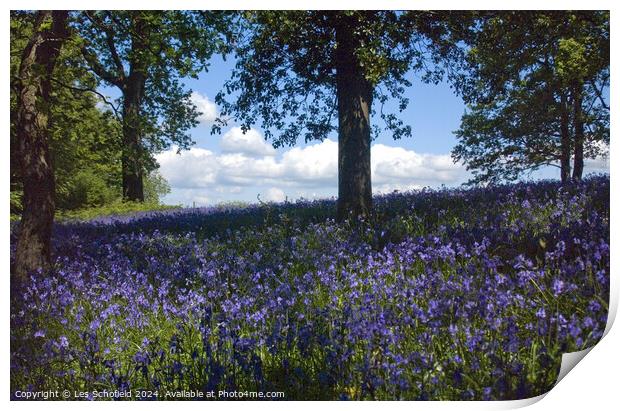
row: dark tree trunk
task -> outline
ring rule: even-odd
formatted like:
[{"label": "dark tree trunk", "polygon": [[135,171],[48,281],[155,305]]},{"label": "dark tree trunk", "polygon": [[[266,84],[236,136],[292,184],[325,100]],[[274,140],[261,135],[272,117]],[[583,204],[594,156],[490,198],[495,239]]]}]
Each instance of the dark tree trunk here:
[{"label": "dark tree trunk", "polygon": [[574,123],[574,155],[573,178],[575,180],[581,180],[583,172],[584,162],[583,156],[584,134],[582,102],[582,94],[581,85],[579,84],[574,87],[574,113],[573,117]]},{"label": "dark tree trunk", "polygon": [[144,151],[142,145],[142,129],[140,113],[144,95],[147,71],[147,65],[142,56],[148,48],[145,40],[148,35],[145,24],[139,13],[135,13],[132,20],[134,32],[131,45],[133,58],[130,64],[130,72],[122,87],[124,103],[123,108],[123,139],[122,172],[123,198],[127,200],[144,202],[143,176],[144,172]]},{"label": "dark tree trunk", "polygon": [[370,113],[372,101],[372,86],[365,78],[359,62],[354,53],[359,44],[354,33],[356,27],[353,19],[343,16],[336,28],[337,56],[336,69],[339,124],[338,133],[338,194],[337,217],[340,222],[349,216],[369,215],[372,209],[371,168],[370,131]]},{"label": "dark tree trunk", "polygon": [[140,110],[145,81],[143,73],[133,72],[128,78],[124,91],[123,120],[123,137],[122,170],[123,198],[132,201],[144,201],[143,180],[142,149],[140,119]]},{"label": "dark tree trunk", "polygon": [[570,130],[568,106],[566,95],[563,94],[561,100],[561,122],[560,126],[561,138],[561,155],[560,159],[561,171],[561,179],[562,183],[567,183],[570,179],[571,167],[570,163],[571,151]]},{"label": "dark tree trunk", "polygon": [[[51,79],[56,61],[62,45],[68,34],[66,23],[68,13],[64,11],[39,11],[37,17],[34,32],[23,53],[19,71],[16,129],[19,159],[23,181],[23,210],[16,247],[13,272],[17,281],[23,281],[31,271],[41,268],[48,268],[51,260],[50,244],[55,205],[54,201],[55,181],[49,150],[48,123],[50,108]],[[52,23],[50,28],[43,28],[51,19]]]}]

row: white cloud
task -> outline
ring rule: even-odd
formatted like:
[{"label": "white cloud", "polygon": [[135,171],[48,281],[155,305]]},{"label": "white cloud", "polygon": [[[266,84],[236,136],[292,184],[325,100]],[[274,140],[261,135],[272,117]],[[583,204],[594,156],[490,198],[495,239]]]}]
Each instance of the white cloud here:
[{"label": "white cloud", "polygon": [[[303,147],[295,147],[279,153],[267,143],[258,132],[251,130],[244,135],[238,130],[232,129],[222,137],[221,145],[223,152],[218,154],[206,149],[194,148],[176,155],[176,147],[157,155],[162,175],[168,180],[173,191],[167,198],[168,202],[190,204],[194,201],[201,204],[207,200],[212,204],[221,201],[256,201],[257,194],[261,193],[261,199],[268,201],[284,201],[288,192],[292,199],[302,195],[307,198],[336,196],[337,192],[338,177],[338,143],[329,139]],[[417,189],[427,186],[452,185],[466,181],[468,175],[462,166],[453,164],[449,155],[420,154],[403,148],[376,144],[371,148],[373,192],[380,193]],[[197,200],[192,200],[191,192],[195,194]]]},{"label": "white cloud", "polygon": [[287,150],[282,156],[282,176],[287,182],[292,183],[314,186],[329,185],[337,184],[338,169],[337,165],[338,157],[338,143],[332,140],[328,139],[321,142],[301,148],[297,147]]},{"label": "white cloud", "polygon": [[197,92],[192,92],[191,97],[192,102],[196,105],[198,112],[201,113],[198,118],[199,121],[206,124],[214,122],[218,115],[217,110],[217,106],[208,97],[201,94]]},{"label": "white cloud", "polygon": [[275,187],[273,187],[268,189],[265,198],[265,200],[269,201],[278,202],[283,202],[286,198],[285,192],[279,188]]},{"label": "white cloud", "polygon": [[418,188],[429,185],[451,184],[461,180],[465,169],[458,164],[454,164],[449,154],[442,155],[428,154],[421,154],[399,147],[395,147],[379,144],[375,144],[372,148],[371,156],[373,183],[393,185],[396,187],[409,187]]},{"label": "white cloud", "polygon": [[219,186],[215,188],[215,192],[222,194],[237,194],[242,192],[243,191],[243,187],[239,186]]},{"label": "white cloud", "polygon": [[218,157],[209,150],[198,148],[192,148],[177,155],[177,147],[173,146],[168,150],[156,155],[156,159],[160,165],[160,172],[173,188],[192,188],[209,187],[216,183],[216,179],[220,169],[216,163]]},{"label": "white cloud", "polygon": [[268,143],[265,140],[260,133],[255,130],[251,129],[244,133],[240,127],[234,127],[223,135],[220,144],[222,151],[228,153],[240,153],[255,157],[268,156],[273,156],[276,154],[276,150]]}]

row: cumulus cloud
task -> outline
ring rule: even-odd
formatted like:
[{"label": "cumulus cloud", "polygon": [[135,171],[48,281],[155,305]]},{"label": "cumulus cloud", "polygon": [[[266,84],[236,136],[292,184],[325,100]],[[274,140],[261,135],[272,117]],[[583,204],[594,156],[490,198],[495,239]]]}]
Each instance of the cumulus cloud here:
[{"label": "cumulus cloud", "polygon": [[[206,149],[194,148],[176,155],[176,147],[157,155],[162,175],[169,181],[172,188],[171,198],[188,205],[189,191],[213,203],[233,200],[256,201],[256,196],[260,193],[262,199],[269,201],[284,201],[288,192],[290,198],[305,197],[328,197],[336,195],[338,176],[338,143],[329,139],[303,147],[295,147],[279,153],[266,142],[258,132],[251,130],[244,135],[237,127],[223,135],[220,144],[222,152],[218,154]],[[379,193],[417,189],[427,186],[452,185],[464,182],[467,178],[467,174],[462,166],[453,163],[449,155],[422,154],[403,148],[376,144],[371,147],[373,191]],[[174,194],[178,188],[184,191],[182,196]]]},{"label": "cumulus cloud", "polygon": [[308,186],[332,185],[337,183],[338,170],[337,163],[337,158],[338,143],[332,140],[327,139],[321,142],[301,148],[297,147],[290,149],[283,154],[281,163],[282,167],[282,176],[286,182]]},{"label": "cumulus cloud", "polygon": [[279,202],[283,202],[286,198],[285,192],[279,188],[275,187],[272,187],[267,190],[265,198],[268,201]]},{"label": "cumulus cloud", "polygon": [[215,103],[211,101],[208,97],[201,94],[197,92],[192,92],[191,97],[192,102],[196,105],[197,109],[201,114],[199,115],[198,120],[202,123],[208,124],[214,122],[218,115],[217,111],[217,107]]},{"label": "cumulus cloud", "polygon": [[276,155],[276,151],[271,144],[265,141],[261,134],[255,130],[251,129],[244,133],[240,127],[234,127],[223,135],[220,144],[222,151],[226,153],[235,153],[247,155],[253,157],[273,156]]},{"label": "cumulus cloud", "polygon": [[409,189],[420,188],[427,185],[452,184],[462,179],[464,171],[463,167],[453,162],[449,154],[442,155],[430,154],[422,154],[399,147],[388,146],[381,144],[375,144],[372,148],[371,155],[373,182],[383,186],[393,186],[397,189]]},{"label": "cumulus cloud", "polygon": [[216,184],[216,179],[220,171],[216,162],[218,157],[211,151],[199,148],[192,148],[177,155],[178,147],[174,146],[168,150],[156,155],[156,159],[160,165],[160,172],[173,188],[195,188],[208,187]]}]

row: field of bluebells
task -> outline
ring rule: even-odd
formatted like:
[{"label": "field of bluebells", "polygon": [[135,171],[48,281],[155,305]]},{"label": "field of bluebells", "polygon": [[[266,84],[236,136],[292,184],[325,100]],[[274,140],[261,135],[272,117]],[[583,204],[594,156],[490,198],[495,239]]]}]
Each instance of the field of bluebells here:
[{"label": "field of bluebells", "polygon": [[609,177],[596,175],[569,187],[548,181],[475,189],[427,190],[374,197],[376,213],[370,220],[334,223],[335,201],[300,202],[232,208],[183,209],[55,225],[54,237],[54,272],[33,274],[30,281],[11,290],[11,390],[190,390],[283,391],[286,399],[337,399],[486,400],[527,398],[550,390],[557,377],[562,353],[583,349],[597,343],[606,325],[609,288]]}]

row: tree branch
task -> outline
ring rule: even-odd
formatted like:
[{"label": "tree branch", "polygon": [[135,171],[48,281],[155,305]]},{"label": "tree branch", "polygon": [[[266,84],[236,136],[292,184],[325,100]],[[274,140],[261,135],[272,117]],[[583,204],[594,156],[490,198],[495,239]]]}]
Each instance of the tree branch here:
[{"label": "tree branch", "polygon": [[610,110],[610,108],[608,104],[606,104],[604,99],[602,95],[602,90],[597,87],[595,83],[595,81],[592,81],[590,82],[593,88],[596,95],[601,103],[601,104],[606,110]]},{"label": "tree branch", "polygon": [[84,45],[81,50],[83,56],[93,72],[98,76],[104,80],[122,89],[123,83],[123,79],[110,73],[99,61],[97,57]]},{"label": "tree branch", "polygon": [[84,13],[86,17],[90,20],[92,24],[96,26],[104,32],[106,41],[110,54],[115,65],[118,76],[122,81],[126,76],[123,64],[117,51],[114,41],[114,30],[110,26],[105,24],[98,16],[92,15],[87,10]]},{"label": "tree branch", "polygon": [[91,88],[82,88],[69,85],[58,80],[54,78],[51,78],[52,81],[57,84],[73,91],[82,92],[90,92],[98,96],[103,102],[111,107],[114,114],[118,121],[122,121],[121,117],[119,113],[118,107],[108,100],[107,97],[102,94],[96,90]]}]

